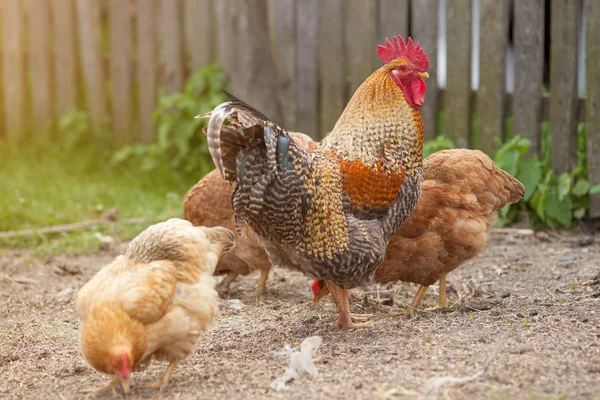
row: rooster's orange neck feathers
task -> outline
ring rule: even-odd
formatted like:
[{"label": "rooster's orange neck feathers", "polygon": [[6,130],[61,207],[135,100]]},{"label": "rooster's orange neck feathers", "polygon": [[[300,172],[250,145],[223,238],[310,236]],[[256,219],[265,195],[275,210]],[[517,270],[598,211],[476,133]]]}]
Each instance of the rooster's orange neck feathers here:
[{"label": "rooster's orange neck feathers", "polygon": [[423,123],[420,112],[409,104],[405,98],[402,90],[393,79],[390,72],[394,67],[391,63],[385,65],[371,75],[357,90],[337,122],[333,130],[322,142],[322,147],[333,151],[343,159],[350,162],[355,161],[360,161],[375,169],[382,156],[382,148],[404,148],[415,149],[415,154],[410,155],[419,165],[422,159]]}]

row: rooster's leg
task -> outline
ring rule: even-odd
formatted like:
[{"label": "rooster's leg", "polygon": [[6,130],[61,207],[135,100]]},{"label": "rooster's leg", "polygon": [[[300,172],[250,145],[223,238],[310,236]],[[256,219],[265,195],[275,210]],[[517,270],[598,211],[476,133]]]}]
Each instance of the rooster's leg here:
[{"label": "rooster's leg", "polygon": [[266,286],[268,278],[269,273],[269,269],[264,269],[260,271],[260,276],[256,286],[255,293],[257,297],[263,297],[266,295],[267,291]]},{"label": "rooster's leg", "polygon": [[416,312],[421,302],[427,291],[429,286],[421,285],[416,294],[411,304],[407,309],[407,313],[410,317],[411,316]]},{"label": "rooster's leg", "polygon": [[235,272],[231,271],[229,271],[224,279],[217,285],[216,289],[218,293],[222,296],[223,296],[229,293],[230,286],[232,282],[236,279],[239,274]]},{"label": "rooster's leg", "polygon": [[365,315],[354,315],[350,313],[348,295],[344,289],[330,282],[326,282],[332,296],[337,306],[339,318],[335,326],[339,328],[350,329],[372,327],[372,322],[354,323],[354,320],[363,320],[368,317]]},{"label": "rooster's leg", "polygon": [[140,385],[140,387],[151,388],[156,388],[158,387],[161,392],[166,388],[169,382],[170,377],[177,365],[177,361],[173,361],[168,366],[166,371],[158,381],[150,382],[145,383]]}]

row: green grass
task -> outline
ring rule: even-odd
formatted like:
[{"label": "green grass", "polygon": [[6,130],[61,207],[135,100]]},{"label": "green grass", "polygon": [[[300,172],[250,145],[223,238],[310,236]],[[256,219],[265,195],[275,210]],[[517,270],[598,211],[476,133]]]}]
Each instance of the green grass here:
[{"label": "green grass", "polygon": [[[104,213],[115,206],[121,211],[121,218],[140,217],[163,219],[181,215],[181,201],[186,192],[200,177],[184,176],[175,173],[167,167],[154,170],[150,173],[137,166],[110,166],[110,154],[84,149],[63,151],[55,146],[31,145],[12,146],[0,142],[0,231],[15,230],[44,227],[99,218]],[[95,236],[98,231],[122,239],[129,239],[146,227],[144,225],[118,225],[62,234],[32,236],[15,239],[0,239],[0,251],[9,248],[31,248],[38,255],[63,252],[70,253],[89,253],[98,249],[101,243]]]}]

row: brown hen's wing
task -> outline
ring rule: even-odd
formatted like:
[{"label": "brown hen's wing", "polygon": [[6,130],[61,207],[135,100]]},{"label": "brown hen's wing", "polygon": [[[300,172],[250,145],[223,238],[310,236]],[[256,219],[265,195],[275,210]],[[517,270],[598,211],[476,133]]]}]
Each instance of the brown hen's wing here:
[{"label": "brown hen's wing", "polygon": [[184,199],[183,206],[184,218],[189,221],[195,226],[205,226],[209,227],[222,226],[231,230],[235,229],[233,221],[234,215],[231,203],[231,197],[234,189],[234,185],[228,182],[223,181],[217,171],[213,170],[189,190]]}]

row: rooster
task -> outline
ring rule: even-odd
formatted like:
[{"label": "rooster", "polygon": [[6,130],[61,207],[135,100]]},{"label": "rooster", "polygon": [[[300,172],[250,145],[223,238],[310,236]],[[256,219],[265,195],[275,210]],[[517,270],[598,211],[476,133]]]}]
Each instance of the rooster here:
[{"label": "rooster", "polygon": [[[449,303],[446,293],[446,275],[460,265],[483,251],[488,241],[490,229],[496,218],[498,209],[520,200],[524,193],[524,187],[519,181],[497,167],[489,157],[478,150],[457,149],[436,152],[424,160],[424,182],[420,201],[416,209],[388,245],[384,261],[376,270],[375,281],[381,283],[394,282],[398,280],[416,283],[421,285],[407,311],[410,315],[417,309],[429,286],[440,280],[438,308],[448,307]],[[315,304],[330,292],[325,282],[315,280],[312,286]]]},{"label": "rooster", "polygon": [[231,101],[219,105],[211,112],[197,116],[210,118],[206,130],[210,154],[217,169],[225,180],[236,181],[232,202],[237,224],[247,223],[260,239],[273,265],[295,269],[326,282],[338,306],[339,316],[336,326],[347,329],[371,326],[371,323],[355,323],[361,318],[350,313],[346,290],[372,281],[376,269],[383,261],[387,244],[415,208],[419,200],[422,184],[423,121],[419,109],[425,98],[428,59],[423,49],[409,38],[407,43],[399,35],[378,48],[378,55],[385,64],[371,75],[357,90],[329,135],[307,151],[293,142],[288,132],[275,124],[260,112],[229,94]]},{"label": "rooster", "polygon": [[[218,171],[213,170],[191,188],[186,195],[183,202],[183,208],[184,218],[196,226],[221,226],[234,230],[234,213],[230,201],[234,189],[231,183],[222,181]],[[257,283],[255,293],[258,298],[266,295],[266,285],[271,265],[264,249],[260,243],[256,234],[244,224],[242,230],[236,237],[236,247],[222,256],[215,270],[215,275],[227,274],[217,287],[217,291],[222,295],[228,294],[231,283],[240,275],[247,275],[255,270],[260,270],[260,277]],[[301,133],[289,132],[293,140],[302,147],[307,149],[315,143],[311,138]]]},{"label": "rooster", "polygon": [[142,385],[164,389],[178,362],[190,355],[201,332],[207,329],[214,319],[217,311],[217,296],[212,275],[220,256],[234,245],[234,237],[232,232],[222,227],[211,228],[195,227],[189,222],[181,219],[173,219],[147,228],[130,243],[126,254],[117,258],[110,264],[101,269],[79,292],[77,298],[77,309],[80,321],[80,340],[84,357],[96,370],[115,376],[109,384],[94,393],[115,390],[120,381],[125,392],[129,392],[129,379],[131,371],[147,367],[152,358],[168,361],[169,366],[160,381]]}]

